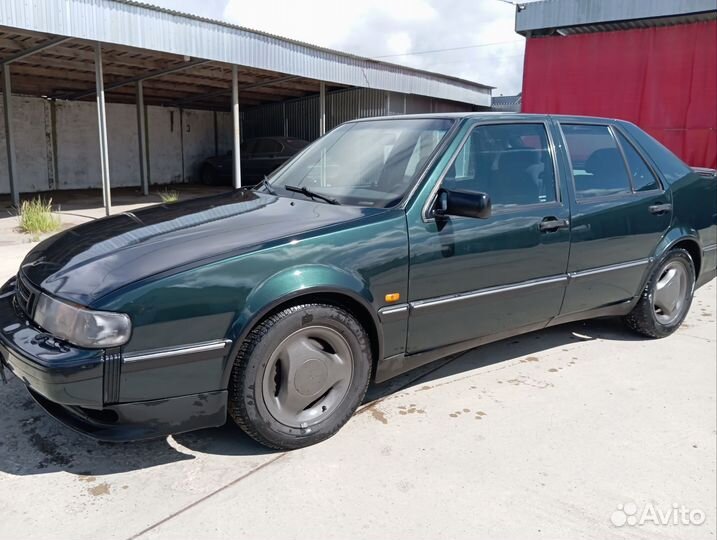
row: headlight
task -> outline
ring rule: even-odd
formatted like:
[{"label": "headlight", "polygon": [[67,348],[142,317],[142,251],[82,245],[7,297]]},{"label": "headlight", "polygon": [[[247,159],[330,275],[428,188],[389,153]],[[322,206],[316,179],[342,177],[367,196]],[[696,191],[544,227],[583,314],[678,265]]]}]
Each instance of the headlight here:
[{"label": "headlight", "polygon": [[91,310],[61,301],[41,293],[36,306],[33,319],[41,327],[54,336],[78,346],[88,348],[104,348],[121,346],[129,340],[131,333],[131,321],[127,314]]}]

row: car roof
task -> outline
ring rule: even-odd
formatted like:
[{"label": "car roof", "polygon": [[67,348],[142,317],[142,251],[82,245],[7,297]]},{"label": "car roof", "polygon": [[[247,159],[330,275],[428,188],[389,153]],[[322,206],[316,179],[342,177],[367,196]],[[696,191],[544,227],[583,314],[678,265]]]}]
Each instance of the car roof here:
[{"label": "car roof", "polygon": [[427,113],[383,116],[357,119],[348,122],[361,122],[377,120],[422,119],[467,119],[490,120],[540,120],[548,118],[565,121],[625,122],[619,119],[590,116],[529,113],[507,112],[489,112],[481,111],[478,112]]}]

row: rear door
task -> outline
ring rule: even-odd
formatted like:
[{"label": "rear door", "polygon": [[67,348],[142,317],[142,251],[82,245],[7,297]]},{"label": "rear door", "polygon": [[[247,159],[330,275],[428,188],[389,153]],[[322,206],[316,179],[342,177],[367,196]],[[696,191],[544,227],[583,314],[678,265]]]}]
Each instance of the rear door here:
[{"label": "rear door", "polygon": [[664,190],[655,172],[627,134],[608,122],[568,120],[558,122],[567,152],[565,156],[572,195],[571,248],[568,269],[570,278],[561,315],[565,315],[621,303],[637,294],[657,243],[669,227],[671,220],[671,202],[669,193]]}]

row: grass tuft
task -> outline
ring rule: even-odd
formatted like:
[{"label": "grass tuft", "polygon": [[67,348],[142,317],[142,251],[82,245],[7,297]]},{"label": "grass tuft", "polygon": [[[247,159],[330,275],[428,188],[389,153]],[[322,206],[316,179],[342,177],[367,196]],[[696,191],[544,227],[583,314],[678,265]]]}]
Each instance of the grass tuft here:
[{"label": "grass tuft", "polygon": [[161,199],[163,203],[168,204],[178,202],[180,197],[178,192],[174,190],[165,190],[158,193],[158,194]]},{"label": "grass tuft", "polygon": [[40,198],[35,198],[28,201],[22,201],[19,214],[19,227],[23,232],[35,235],[57,231],[60,227],[60,218],[52,214],[52,199],[46,200]]}]

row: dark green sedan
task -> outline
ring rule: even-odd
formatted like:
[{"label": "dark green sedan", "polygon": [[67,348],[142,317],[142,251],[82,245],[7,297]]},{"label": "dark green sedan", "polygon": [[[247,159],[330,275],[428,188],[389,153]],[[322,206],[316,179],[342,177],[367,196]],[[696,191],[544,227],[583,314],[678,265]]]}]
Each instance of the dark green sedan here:
[{"label": "dark green sedan", "polygon": [[25,258],[16,277],[0,289],[0,376],[8,369],[21,379],[40,406],[69,426],[102,440],[125,442],[225,424],[228,414],[249,436],[270,447],[288,449],[314,444],[336,433],[360,404],[371,381],[379,382],[446,355],[510,336],[576,320],[605,316],[622,317],[629,329],[656,339],[678,329],[689,310],[694,290],[714,277],[717,260],[717,180],[694,171],[632,123],[597,118],[468,113],[366,119],[343,124],[301,152],[257,188],[115,215],[70,229],[42,242]]}]

